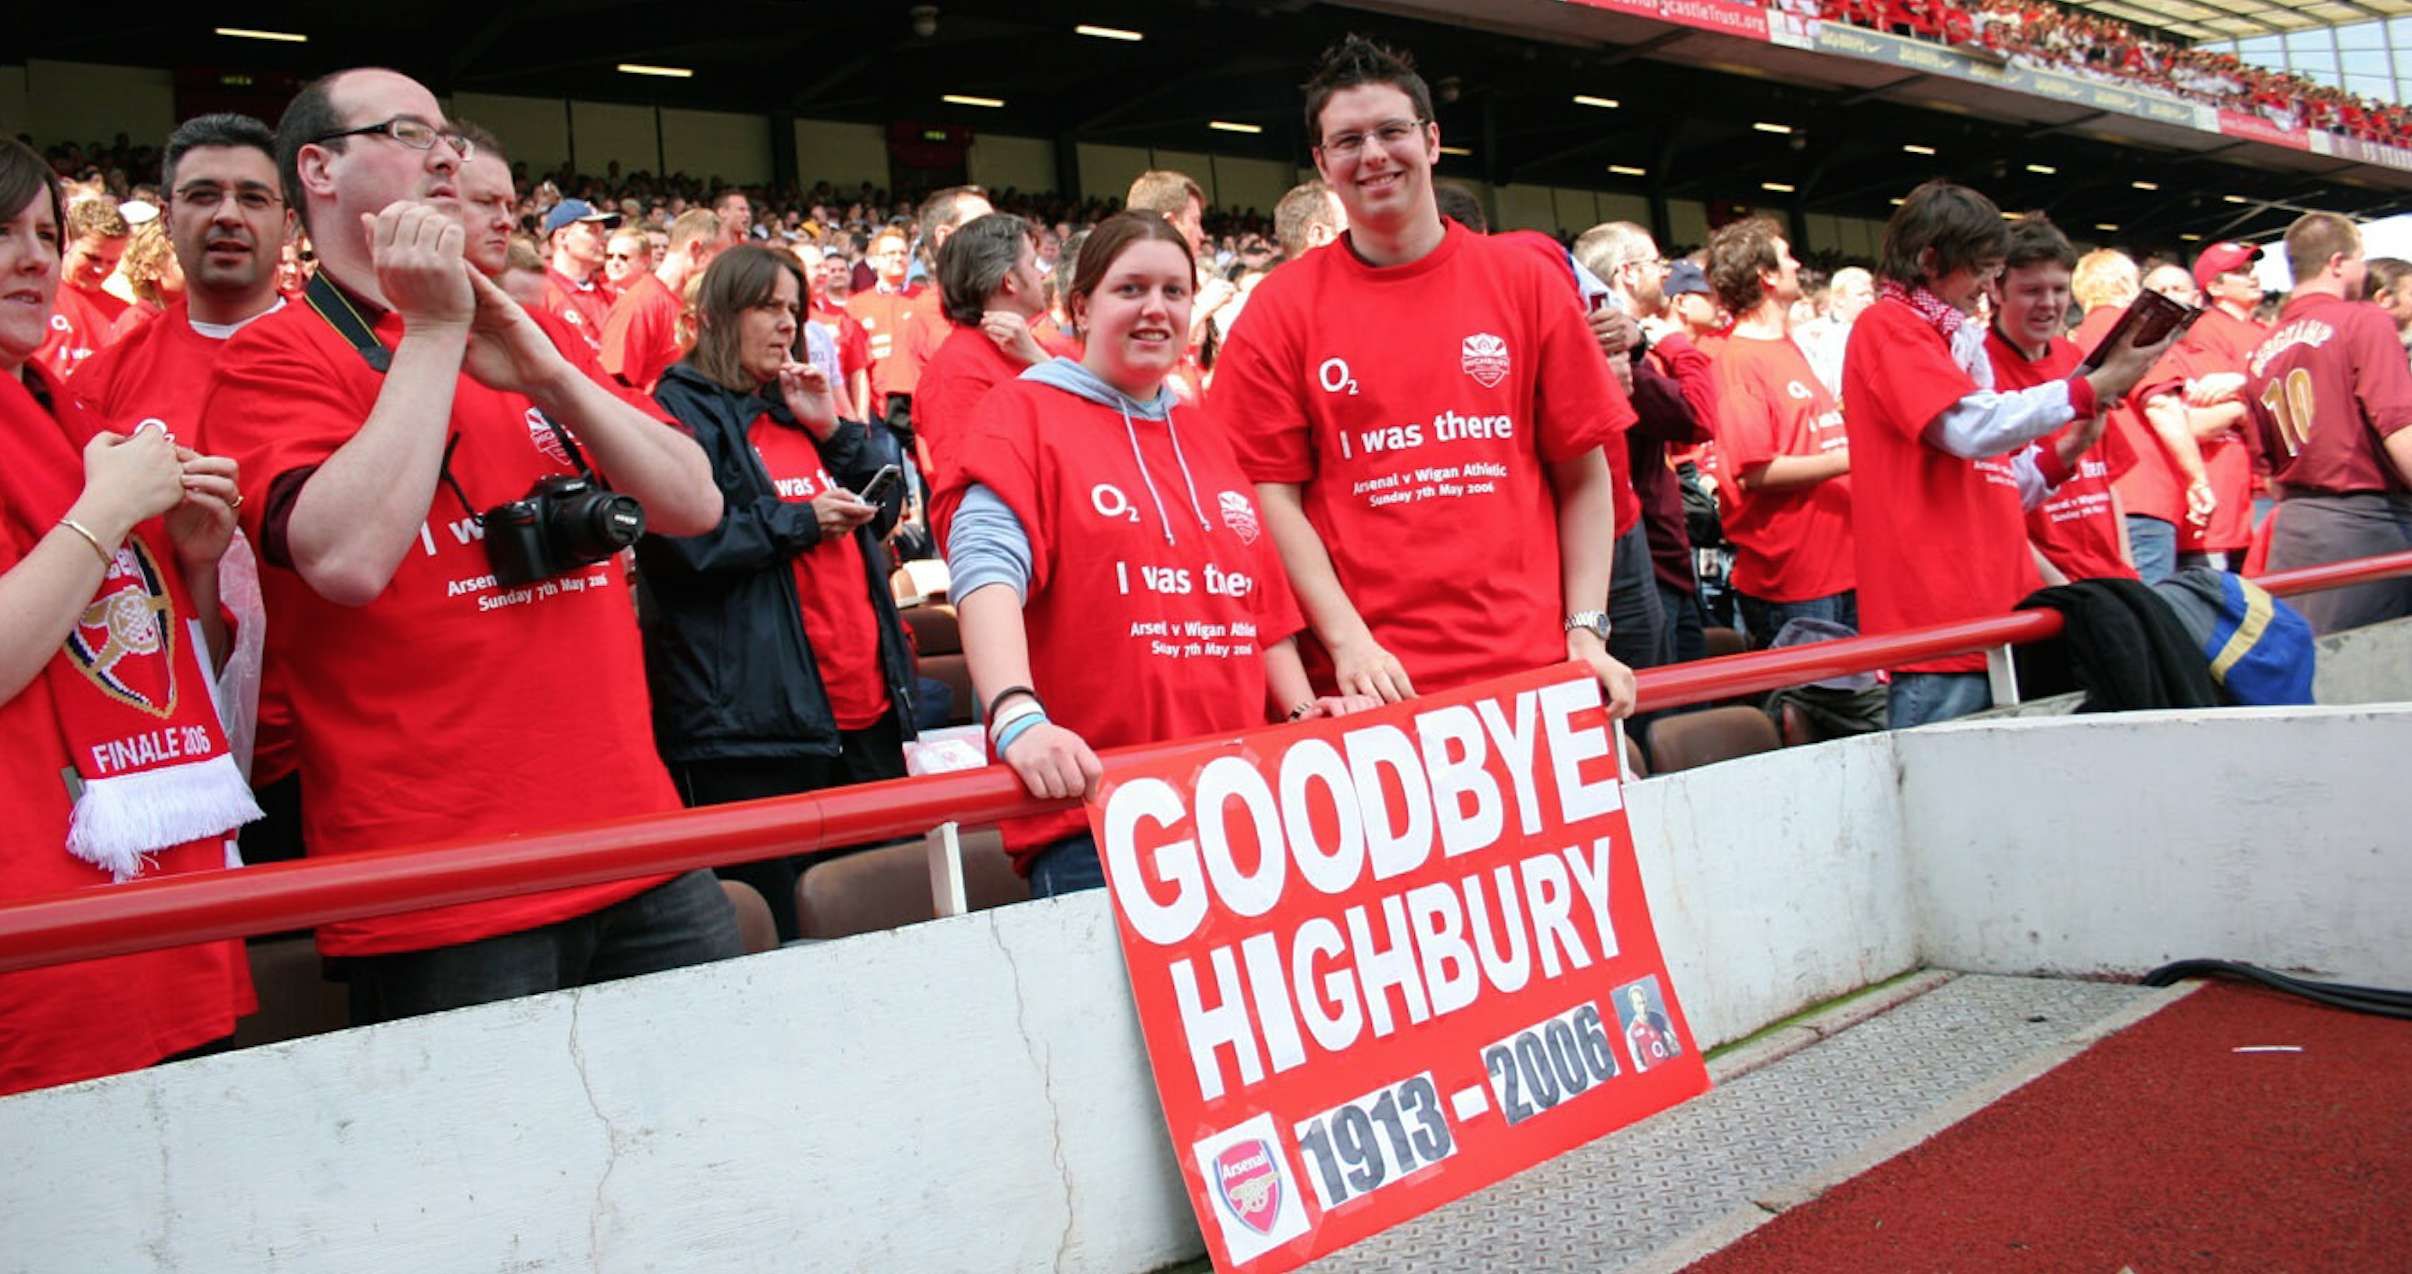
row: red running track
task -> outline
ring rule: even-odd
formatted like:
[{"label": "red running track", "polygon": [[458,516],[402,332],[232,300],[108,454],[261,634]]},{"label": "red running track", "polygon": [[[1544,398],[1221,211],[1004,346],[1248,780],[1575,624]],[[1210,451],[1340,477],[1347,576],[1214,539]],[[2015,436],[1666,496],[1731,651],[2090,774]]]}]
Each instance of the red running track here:
[{"label": "red running track", "polygon": [[[1686,1274],[1864,1274],[1898,1271],[2073,1271],[2146,1274],[2412,1270],[2412,1023],[2334,1010],[2258,988],[2216,983],[2095,1046],[1919,1146],[1781,1215],[1714,1256],[1689,1266]],[[2235,1053],[2251,1045],[2300,1045],[2301,1053]]]}]

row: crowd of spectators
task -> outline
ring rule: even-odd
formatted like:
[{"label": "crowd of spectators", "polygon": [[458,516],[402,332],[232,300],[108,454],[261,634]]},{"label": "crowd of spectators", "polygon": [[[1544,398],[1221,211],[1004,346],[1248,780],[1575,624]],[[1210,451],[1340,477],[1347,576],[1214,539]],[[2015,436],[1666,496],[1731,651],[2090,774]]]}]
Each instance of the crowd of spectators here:
[{"label": "crowd of spectators", "polygon": [[2249,65],[2233,53],[2160,39],[2117,18],[2043,0],[1776,0],[1776,7],[1808,16],[1947,44],[2030,69],[2071,74],[2112,84],[2150,88],[2213,107],[2254,115],[2283,130],[2316,129],[2375,143],[2412,146],[2412,112],[2397,103],[2370,99],[2292,72]]},{"label": "crowd of spectators", "polygon": [[[1439,180],[1430,90],[1401,56],[1351,36],[1316,69],[1304,111],[1319,173],[1264,214],[1215,215],[1189,175],[1144,172],[1117,208],[952,185],[910,202],[818,187],[788,196],[616,177],[528,181],[498,139],[398,72],[354,69],[306,86],[275,127],[235,114],[187,120],[160,148],[0,149],[1,724],[12,737],[0,898],[224,866],[242,825],[316,856],[528,831],[896,777],[918,732],[954,716],[983,722],[991,755],[1041,798],[1092,791],[1102,749],[1339,714],[1566,660],[1590,670],[1611,713],[1633,712],[1637,669],[1706,657],[1712,626],[1762,647],[2002,614],[2044,584],[2222,572],[2260,544],[2282,565],[2398,548],[2412,468],[2412,386],[2390,315],[2369,304],[2353,225],[2313,213],[2286,238],[2300,289],[2265,332],[2249,247],[2215,243],[2188,265],[2078,254],[2041,215],[2009,220],[1978,191],[1931,181],[1901,201],[1876,262],[1809,278],[1780,226],[1747,217],[1680,257],[1625,221],[1558,239],[1490,229],[1473,192]],[[718,959],[740,950],[733,907],[752,894],[791,938],[796,862],[775,860],[326,925],[317,937],[362,1023]],[[219,1040],[253,1001],[239,944],[217,943],[0,976],[0,1092],[143,1066]],[[1989,705],[1986,677],[1964,657],[1912,664],[1782,721],[1801,741],[1951,718]],[[890,573],[933,556],[948,564],[974,702],[919,674]],[[1009,825],[1005,846],[1040,895],[1104,883],[1078,814]],[[2365,360],[2316,401],[2369,419],[2314,424],[2311,390],[2265,392],[2296,346]],[[2121,337],[2112,326],[2144,292],[2206,309],[2185,339]],[[2401,590],[2371,586],[2312,616],[2325,629],[2412,611]]]}]

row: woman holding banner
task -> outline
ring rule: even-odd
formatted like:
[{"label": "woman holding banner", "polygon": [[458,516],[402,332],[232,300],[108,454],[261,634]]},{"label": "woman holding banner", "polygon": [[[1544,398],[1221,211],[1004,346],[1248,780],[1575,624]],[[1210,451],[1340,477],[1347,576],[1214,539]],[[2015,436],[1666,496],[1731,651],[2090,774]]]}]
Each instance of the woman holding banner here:
[{"label": "woman holding banner", "polygon": [[[1036,797],[1085,797],[1101,775],[1095,749],[1251,729],[1277,717],[1293,720],[1370,708],[1371,698],[1316,698],[1298,659],[1293,637],[1303,626],[1247,480],[1220,428],[1190,408],[1177,412],[1165,381],[1185,352],[1195,272],[1188,246],[1164,218],[1124,212],[1098,225],[1081,249],[1065,304],[1085,344],[1083,358],[1044,362],[985,396],[964,440],[949,560],[966,655],[988,721],[991,747]],[[1103,886],[1103,873],[1081,811],[1007,823],[1005,845],[1038,896]]]},{"label": "woman holding banner", "polygon": [[[234,530],[235,465],[182,448],[156,419],[121,434],[80,411],[38,360],[60,276],[63,206],[57,179],[33,150],[0,140],[0,453],[0,735],[9,741],[0,769],[0,900],[42,897],[144,876],[226,867],[231,829],[260,815],[213,706],[211,648],[226,645],[217,602],[217,564]],[[0,1094],[127,1071],[222,1038],[255,1006],[242,941],[229,940],[0,974]]]}]

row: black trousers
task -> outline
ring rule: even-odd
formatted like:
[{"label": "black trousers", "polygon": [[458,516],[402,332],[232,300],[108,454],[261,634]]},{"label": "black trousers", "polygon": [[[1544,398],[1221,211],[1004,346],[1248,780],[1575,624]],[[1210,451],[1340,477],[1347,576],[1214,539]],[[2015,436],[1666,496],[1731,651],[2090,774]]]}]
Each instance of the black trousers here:
[{"label": "black trousers", "polygon": [[[816,791],[839,786],[905,777],[901,730],[894,708],[864,730],[840,731],[841,751],[832,757],[715,760],[672,765],[669,770],[684,803],[691,808]],[[782,943],[799,937],[795,898],[797,881],[808,862],[833,857],[833,852],[809,857],[783,856],[715,868],[718,877],[751,885],[766,898]]]}]

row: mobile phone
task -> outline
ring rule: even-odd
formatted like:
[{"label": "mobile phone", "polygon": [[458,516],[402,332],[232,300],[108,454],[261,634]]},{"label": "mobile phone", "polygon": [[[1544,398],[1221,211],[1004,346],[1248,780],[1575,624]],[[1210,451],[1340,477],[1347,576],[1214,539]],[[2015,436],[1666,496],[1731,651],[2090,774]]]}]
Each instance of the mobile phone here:
[{"label": "mobile phone", "polygon": [[2086,355],[2080,366],[2080,373],[2098,369],[2112,350],[2127,342],[2132,332],[2135,345],[2147,346],[2157,343],[2172,332],[2184,332],[2203,312],[2155,292],[2146,291],[2140,294],[2122,314],[2110,331],[2093,350]]},{"label": "mobile phone", "polygon": [[877,471],[861,491],[858,498],[869,504],[876,506],[881,504],[902,480],[902,470],[897,464],[888,464]]}]

